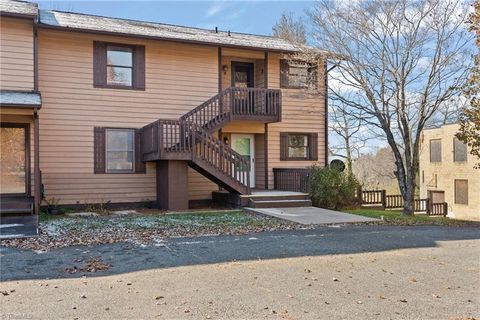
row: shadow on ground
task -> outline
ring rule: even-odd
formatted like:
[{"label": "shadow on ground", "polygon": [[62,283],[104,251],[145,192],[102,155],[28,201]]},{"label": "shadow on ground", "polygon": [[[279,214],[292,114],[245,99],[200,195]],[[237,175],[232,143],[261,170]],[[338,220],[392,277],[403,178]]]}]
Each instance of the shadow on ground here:
[{"label": "shadow on ground", "polygon": [[[464,227],[460,228],[433,226],[400,227],[396,226],[344,226],[340,227],[322,227],[312,230],[298,230],[267,232],[238,236],[209,236],[190,238],[177,238],[169,239],[159,246],[141,246],[125,243],[110,244],[87,247],[73,247],[58,249],[43,253],[1,247],[0,268],[2,281],[14,280],[79,277],[83,275],[92,276],[103,276],[151,269],[226,262],[232,261],[327,255],[332,254],[345,254],[383,251],[407,248],[434,247],[437,241],[480,239],[480,229],[476,227]],[[74,267],[80,268],[89,257],[98,257],[112,266],[105,272],[77,272],[72,274],[65,271]]]}]

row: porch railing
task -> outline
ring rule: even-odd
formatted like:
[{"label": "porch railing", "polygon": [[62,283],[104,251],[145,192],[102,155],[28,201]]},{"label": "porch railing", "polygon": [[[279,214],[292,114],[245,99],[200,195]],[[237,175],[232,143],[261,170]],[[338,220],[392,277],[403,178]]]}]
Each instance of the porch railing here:
[{"label": "porch railing", "polygon": [[305,168],[273,168],[274,178],[274,189],[277,190],[289,191],[309,193],[310,191],[310,170]]},{"label": "porch railing", "polygon": [[249,192],[249,162],[241,155],[215,137],[205,129],[200,126],[181,120],[158,120],[142,128],[142,133],[141,145],[144,161],[161,160],[185,160],[197,163],[200,161],[202,166],[207,165],[210,171],[214,171],[216,175],[222,178],[246,187],[247,192]]},{"label": "porch railing", "polygon": [[281,117],[281,90],[277,89],[253,88],[227,88],[218,94],[182,116],[180,120],[196,124],[211,132],[223,126],[228,122],[232,120],[258,120],[268,122],[273,122],[280,121]]}]

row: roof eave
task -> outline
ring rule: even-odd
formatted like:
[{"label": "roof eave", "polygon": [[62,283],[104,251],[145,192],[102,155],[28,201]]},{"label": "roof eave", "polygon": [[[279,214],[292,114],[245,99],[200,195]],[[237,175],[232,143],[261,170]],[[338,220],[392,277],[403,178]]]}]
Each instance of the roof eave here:
[{"label": "roof eave", "polygon": [[0,103],[0,107],[3,108],[14,108],[31,109],[41,109],[42,104],[24,104],[6,103]]}]

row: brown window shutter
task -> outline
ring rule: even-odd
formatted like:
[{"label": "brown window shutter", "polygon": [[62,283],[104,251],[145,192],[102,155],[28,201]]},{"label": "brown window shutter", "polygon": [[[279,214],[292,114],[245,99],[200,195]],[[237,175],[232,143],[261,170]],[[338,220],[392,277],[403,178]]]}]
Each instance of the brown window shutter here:
[{"label": "brown window shutter", "polygon": [[280,86],[281,88],[285,88],[289,86],[288,79],[289,65],[288,61],[289,60],[284,59],[280,60]]},{"label": "brown window shutter", "polygon": [[140,130],[136,129],[138,130],[135,130],[135,173],[146,173],[146,168],[145,161],[144,163],[142,158],[141,143],[141,137]]},{"label": "brown window shutter", "polygon": [[282,132],[280,134],[280,160],[288,160],[288,133]]},{"label": "brown window shutter", "polygon": [[134,53],[134,67],[133,65],[134,73],[133,86],[137,89],[145,89],[145,47],[143,46],[135,46]]},{"label": "brown window shutter", "polygon": [[313,133],[309,134],[309,160],[316,161],[318,160],[318,133]]},{"label": "brown window shutter", "polygon": [[95,127],[94,130],[94,173],[97,174],[106,173],[105,154],[105,128]]},{"label": "brown window shutter", "polygon": [[93,68],[94,86],[101,86],[99,87],[106,86],[107,73],[106,75],[107,68],[106,65],[107,65],[107,61],[106,44],[102,42],[94,41],[93,44],[94,49],[93,52]]}]

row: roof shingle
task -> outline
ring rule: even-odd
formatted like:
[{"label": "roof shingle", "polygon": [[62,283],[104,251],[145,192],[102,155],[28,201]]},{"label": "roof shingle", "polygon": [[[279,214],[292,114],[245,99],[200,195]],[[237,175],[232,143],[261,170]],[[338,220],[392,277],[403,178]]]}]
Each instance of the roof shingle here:
[{"label": "roof shingle", "polygon": [[24,106],[33,107],[37,106],[40,107],[41,105],[41,97],[39,93],[33,92],[14,91],[10,91],[2,90],[0,93],[0,105],[3,106],[20,106],[20,107]]},{"label": "roof shingle", "polygon": [[114,18],[67,12],[40,10],[40,25],[51,27],[87,31],[146,37],[165,40],[179,41],[197,43],[207,43],[213,45],[218,45],[234,47],[243,47],[277,51],[294,52],[300,50],[296,46],[289,42],[280,38],[269,36],[238,33],[221,31],[216,32],[212,30],[141,21]]},{"label": "roof shingle", "polygon": [[32,3],[23,1],[3,0],[0,0],[0,13],[7,15],[15,15],[32,17],[33,18],[37,16],[38,11],[38,7],[36,3]]}]

